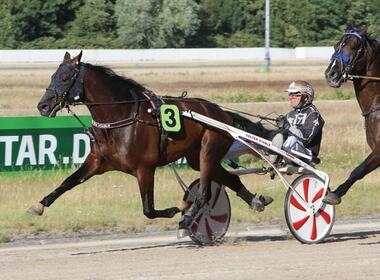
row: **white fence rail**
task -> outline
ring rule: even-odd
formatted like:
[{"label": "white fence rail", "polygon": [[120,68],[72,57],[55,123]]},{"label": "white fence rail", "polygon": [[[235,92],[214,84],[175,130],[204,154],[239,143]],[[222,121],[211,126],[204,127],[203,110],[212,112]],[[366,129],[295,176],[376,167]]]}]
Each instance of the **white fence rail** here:
[{"label": "white fence rail", "polygon": [[[93,63],[114,62],[127,63],[165,63],[216,62],[252,62],[263,61],[265,48],[204,48],[202,49],[87,49],[83,50],[84,54],[84,60]],[[39,62],[44,63],[57,62],[61,62],[66,50],[60,49],[54,50],[0,50],[0,63],[32,63]],[[294,49],[286,48],[270,48],[271,61],[277,61],[302,60],[328,60],[331,56],[333,52],[333,47],[299,47]],[[80,50],[72,48],[69,52],[76,55]]]}]

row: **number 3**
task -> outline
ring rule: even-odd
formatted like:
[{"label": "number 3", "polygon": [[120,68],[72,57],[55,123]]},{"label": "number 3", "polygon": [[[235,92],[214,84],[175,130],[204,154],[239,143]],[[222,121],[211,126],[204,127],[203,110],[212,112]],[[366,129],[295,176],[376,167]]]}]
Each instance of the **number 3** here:
[{"label": "number 3", "polygon": [[160,112],[162,128],[166,131],[173,132],[177,132],[181,130],[180,113],[178,108],[176,105],[168,104],[162,104],[160,107]]}]

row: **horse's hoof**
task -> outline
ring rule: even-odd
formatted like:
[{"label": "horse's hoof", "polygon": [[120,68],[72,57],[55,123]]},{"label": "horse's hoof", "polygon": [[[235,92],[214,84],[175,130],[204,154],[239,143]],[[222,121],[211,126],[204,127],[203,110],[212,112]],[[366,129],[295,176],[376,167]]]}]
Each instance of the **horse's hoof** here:
[{"label": "horse's hoof", "polygon": [[265,206],[266,206],[272,203],[273,202],[273,198],[269,196],[260,195],[259,198],[259,199],[264,205]]},{"label": "horse's hoof", "polygon": [[265,211],[264,210],[265,206],[264,202],[260,199],[255,197],[254,196],[251,202],[251,208],[259,212]]},{"label": "horse's hoof", "polygon": [[186,214],[182,216],[180,221],[179,222],[179,230],[184,229],[188,229],[190,227],[193,220],[193,219],[190,215],[186,215]]},{"label": "horse's hoof", "polygon": [[190,236],[190,231],[187,229],[178,229],[177,234],[177,238],[179,239],[184,238]]},{"label": "horse's hoof", "polygon": [[40,203],[39,203],[35,205],[30,207],[27,211],[27,213],[31,214],[32,215],[38,216],[42,216],[44,211],[44,205],[43,205]]},{"label": "horse's hoof", "polygon": [[323,202],[330,205],[337,205],[341,203],[341,197],[338,195],[332,192],[328,192],[324,198],[323,197]]}]

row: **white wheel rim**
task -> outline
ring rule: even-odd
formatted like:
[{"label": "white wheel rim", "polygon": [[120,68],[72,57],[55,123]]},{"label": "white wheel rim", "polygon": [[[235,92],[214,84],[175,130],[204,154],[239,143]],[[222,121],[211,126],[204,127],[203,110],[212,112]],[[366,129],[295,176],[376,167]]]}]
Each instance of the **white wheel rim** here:
[{"label": "white wheel rim", "polygon": [[[230,203],[223,186],[222,188],[218,183],[212,182],[211,187],[211,199],[199,212],[195,217],[190,227],[191,237],[194,241],[204,244],[209,244],[219,240],[225,235],[229,226],[230,218]],[[191,192],[195,195],[198,191],[199,187],[199,180],[191,189]],[[189,206],[194,200],[194,195],[189,195],[187,201]]]},{"label": "white wheel rim", "polygon": [[323,190],[323,182],[315,177],[309,176],[305,176],[296,181],[293,186],[297,192],[304,200],[310,204],[310,207],[305,207],[301,202],[297,195],[292,191],[288,197],[287,206],[287,213],[288,225],[296,238],[305,243],[316,243],[322,241],[329,233],[333,225],[334,219],[334,206],[330,205],[324,204],[317,211],[313,211],[313,205],[318,205],[323,197],[322,198]]}]

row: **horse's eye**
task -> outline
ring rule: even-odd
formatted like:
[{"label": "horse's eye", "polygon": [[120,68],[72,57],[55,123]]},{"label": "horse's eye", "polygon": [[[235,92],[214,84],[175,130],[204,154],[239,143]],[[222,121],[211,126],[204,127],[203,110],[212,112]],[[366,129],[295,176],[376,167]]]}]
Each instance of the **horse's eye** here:
[{"label": "horse's eye", "polygon": [[61,81],[65,82],[66,81],[70,78],[69,77],[67,74],[63,73],[63,75],[62,73],[60,79],[61,77]]}]

